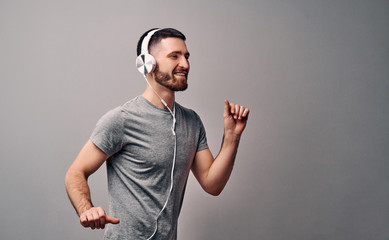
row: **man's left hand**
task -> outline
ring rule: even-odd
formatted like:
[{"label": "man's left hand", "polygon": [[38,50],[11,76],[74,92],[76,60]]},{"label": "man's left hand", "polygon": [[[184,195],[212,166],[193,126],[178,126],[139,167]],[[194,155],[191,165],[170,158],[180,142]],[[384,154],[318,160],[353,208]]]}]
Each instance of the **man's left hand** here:
[{"label": "man's left hand", "polygon": [[233,103],[229,103],[229,101],[225,99],[224,115],[223,113],[224,123],[225,133],[231,133],[240,136],[245,128],[248,118],[250,110],[247,108],[238,104]]}]

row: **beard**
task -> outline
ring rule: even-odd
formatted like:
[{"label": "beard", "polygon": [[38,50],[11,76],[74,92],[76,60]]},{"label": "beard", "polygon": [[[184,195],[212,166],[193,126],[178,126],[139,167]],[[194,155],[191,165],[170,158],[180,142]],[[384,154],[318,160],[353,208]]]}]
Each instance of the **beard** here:
[{"label": "beard", "polygon": [[159,69],[158,65],[157,64],[155,71],[155,80],[161,85],[173,91],[183,91],[187,89],[188,85],[187,80],[186,78],[181,80],[177,79],[172,72],[172,74],[170,74],[165,72],[161,72]]}]

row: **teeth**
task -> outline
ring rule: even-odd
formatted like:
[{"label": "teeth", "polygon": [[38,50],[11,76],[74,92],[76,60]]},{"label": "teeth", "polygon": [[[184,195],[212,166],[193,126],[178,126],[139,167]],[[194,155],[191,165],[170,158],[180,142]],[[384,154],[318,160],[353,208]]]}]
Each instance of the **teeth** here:
[{"label": "teeth", "polygon": [[177,73],[174,75],[185,76],[185,74],[183,73]]}]

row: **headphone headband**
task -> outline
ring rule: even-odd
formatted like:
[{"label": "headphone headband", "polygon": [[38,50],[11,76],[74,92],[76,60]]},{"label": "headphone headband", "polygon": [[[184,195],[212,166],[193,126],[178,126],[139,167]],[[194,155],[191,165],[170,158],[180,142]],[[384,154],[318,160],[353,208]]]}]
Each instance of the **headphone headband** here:
[{"label": "headphone headband", "polygon": [[150,53],[149,55],[148,48],[149,42],[154,33],[162,29],[155,29],[151,31],[143,38],[141,48],[141,52],[139,56],[137,57],[136,62],[136,66],[140,73],[144,74],[145,75],[153,71],[155,67],[156,63],[156,62],[154,58]]},{"label": "headphone headband", "polygon": [[142,41],[141,54],[146,53],[148,53],[148,48],[149,42],[151,38],[154,34],[156,32],[162,29],[156,29],[151,31],[145,36],[145,37]]}]

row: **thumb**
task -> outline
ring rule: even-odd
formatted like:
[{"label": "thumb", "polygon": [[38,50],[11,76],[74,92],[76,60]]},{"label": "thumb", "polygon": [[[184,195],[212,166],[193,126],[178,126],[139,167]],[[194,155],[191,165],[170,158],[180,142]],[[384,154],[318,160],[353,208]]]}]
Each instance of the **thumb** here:
[{"label": "thumb", "polygon": [[106,223],[116,224],[120,223],[120,220],[116,218],[108,216],[105,216]]}]

